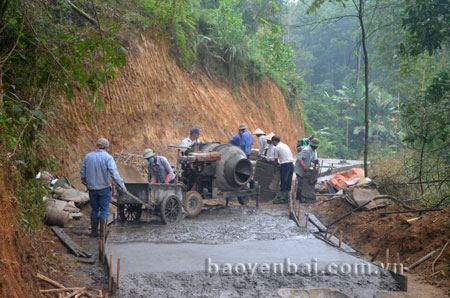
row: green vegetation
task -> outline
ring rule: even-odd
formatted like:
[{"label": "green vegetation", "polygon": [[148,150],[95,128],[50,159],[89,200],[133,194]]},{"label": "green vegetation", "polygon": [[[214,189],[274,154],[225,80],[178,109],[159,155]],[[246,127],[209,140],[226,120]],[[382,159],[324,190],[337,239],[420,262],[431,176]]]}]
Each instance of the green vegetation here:
[{"label": "green vegetation", "polygon": [[448,1],[409,1],[365,0],[352,2],[343,0],[337,1],[312,0],[295,3],[289,13],[286,24],[290,29],[287,38],[296,51],[294,58],[298,69],[310,84],[309,95],[302,100],[308,133],[319,135],[323,145],[318,149],[322,157],[358,158],[363,154],[364,122],[364,86],[362,73],[364,69],[361,28],[357,12],[353,7],[355,3],[364,5],[365,14],[363,18],[366,31],[369,73],[367,90],[369,99],[368,127],[369,153],[376,164],[370,176],[376,177],[383,191],[430,206],[448,206],[450,194],[448,142],[450,138],[449,105],[450,88],[448,74],[450,67],[448,48],[450,23]]},{"label": "green vegetation", "polygon": [[57,99],[61,94],[73,99],[74,93],[84,88],[92,93],[86,98],[93,106],[94,112],[103,106],[103,101],[98,92],[99,86],[114,78],[116,68],[125,64],[126,52],[110,34],[105,23],[105,31],[92,27],[85,19],[74,20],[66,1],[56,1],[56,5],[50,7],[43,1],[6,1],[0,1],[1,12],[0,17],[0,84],[2,88],[0,92],[0,141],[3,161],[14,163],[22,179],[14,186],[25,216],[24,223],[27,227],[34,228],[38,226],[42,215],[42,197],[45,192],[38,182],[32,180],[39,170],[45,169],[52,171],[56,165],[54,161],[40,155],[42,145],[46,144],[47,138],[42,132],[47,122],[49,110],[57,104]]},{"label": "green vegetation", "polygon": [[[0,142],[3,162],[23,179],[13,183],[25,215],[24,224],[34,229],[42,216],[41,201],[44,189],[36,182],[30,182],[40,169],[54,170],[58,163],[42,155],[42,147],[48,140],[44,133],[51,110],[56,109],[61,95],[74,100],[76,93],[86,89],[89,93],[86,99],[93,109],[86,116],[86,121],[105,106],[105,102],[98,89],[105,84],[106,95],[119,67],[125,65],[130,36],[136,38],[144,31],[151,32],[160,43],[168,43],[171,53],[182,67],[193,73],[204,72],[211,78],[226,81],[236,91],[244,80],[256,86],[269,76],[281,89],[290,108],[302,100],[307,135],[314,134],[321,140],[320,156],[353,159],[363,156],[367,128],[370,156],[401,156],[401,183],[415,182],[411,195],[433,206],[449,200],[448,154],[449,126],[449,6],[448,1],[431,0],[421,1],[406,0],[396,1],[381,0],[339,1],[310,0],[298,1],[241,0],[76,0],[0,0]],[[364,6],[364,14],[356,8]]]}]

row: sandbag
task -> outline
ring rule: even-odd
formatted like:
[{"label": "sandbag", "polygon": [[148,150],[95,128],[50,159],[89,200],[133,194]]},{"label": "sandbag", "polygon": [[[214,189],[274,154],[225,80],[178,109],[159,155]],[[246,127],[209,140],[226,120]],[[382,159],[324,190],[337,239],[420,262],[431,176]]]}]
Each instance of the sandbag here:
[{"label": "sandbag", "polygon": [[55,189],[55,192],[59,199],[66,201],[71,201],[75,202],[79,206],[84,204],[89,201],[89,197],[88,193],[76,190],[77,189],[69,188],[65,188],[59,187]]}]

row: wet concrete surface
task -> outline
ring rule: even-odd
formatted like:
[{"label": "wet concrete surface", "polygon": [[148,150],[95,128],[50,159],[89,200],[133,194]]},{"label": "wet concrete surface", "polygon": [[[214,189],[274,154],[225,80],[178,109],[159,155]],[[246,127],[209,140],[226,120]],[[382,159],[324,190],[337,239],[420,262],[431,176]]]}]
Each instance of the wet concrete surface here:
[{"label": "wet concrete surface", "polygon": [[135,223],[118,224],[114,226],[113,231],[109,236],[108,242],[148,242],[181,243],[222,244],[245,240],[261,240],[288,239],[293,237],[302,236],[313,237],[304,229],[299,229],[297,225],[292,221],[288,220],[287,210],[275,209],[265,209],[248,206],[232,206],[230,207],[221,206],[217,207],[211,207],[203,210],[199,216],[195,218],[186,218],[173,225],[162,225],[158,217],[149,224]]},{"label": "wet concrete surface", "polygon": [[[108,255],[112,254],[114,259],[121,258],[121,278],[120,289],[114,297],[277,297],[277,289],[282,287],[299,288],[322,287],[331,287],[339,289],[353,297],[372,297],[383,290],[395,290],[396,286],[391,276],[380,274],[375,275],[359,274],[329,274],[321,272],[326,264],[359,263],[364,261],[336,249],[317,239],[304,229],[298,227],[293,221],[289,220],[287,209],[258,209],[249,206],[213,207],[203,211],[198,217],[185,219],[176,224],[165,226],[156,221],[133,224],[117,224],[112,227],[107,243]],[[286,265],[283,272],[270,269],[263,272],[260,267],[264,262],[270,266],[274,263],[285,263],[288,257],[291,264],[310,264],[313,269],[316,262],[318,271],[306,271],[298,269],[297,274],[288,274]],[[259,264],[254,274],[244,273],[239,264]],[[213,265],[205,268],[206,258],[210,258]],[[224,263],[230,263],[233,268],[229,271]]]}]

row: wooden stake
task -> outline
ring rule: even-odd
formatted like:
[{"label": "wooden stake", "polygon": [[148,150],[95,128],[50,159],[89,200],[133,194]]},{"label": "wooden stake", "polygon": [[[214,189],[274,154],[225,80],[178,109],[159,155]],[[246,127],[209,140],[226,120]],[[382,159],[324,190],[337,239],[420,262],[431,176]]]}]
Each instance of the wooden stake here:
[{"label": "wooden stake", "polygon": [[109,290],[111,293],[113,286],[112,274],[113,272],[113,258],[112,254],[110,254],[110,258],[109,271]]},{"label": "wooden stake", "polygon": [[105,264],[106,254],[105,243],[103,239],[102,244],[102,264]]},{"label": "wooden stake", "polygon": [[325,233],[324,238],[327,239],[327,235],[329,231],[330,225],[327,225]]},{"label": "wooden stake", "polygon": [[397,267],[396,270],[397,273],[403,274],[403,267],[400,262],[400,256],[398,251],[396,254],[397,265],[395,266]]},{"label": "wooden stake", "polygon": [[340,229],[339,242],[339,248],[341,248],[342,244],[343,235],[343,231],[341,230]]},{"label": "wooden stake", "polygon": [[102,249],[103,240],[101,239],[99,239],[99,259],[101,260],[103,253],[103,247]]},{"label": "wooden stake", "polygon": [[337,231],[338,229],[338,227],[335,227],[335,228],[332,232],[328,237],[328,238],[325,239],[330,240]]},{"label": "wooden stake", "polygon": [[120,287],[120,258],[118,258],[117,263],[117,289],[121,288]]},{"label": "wooden stake", "polygon": [[389,267],[389,248],[387,248],[386,251],[386,260],[385,267],[388,271]]},{"label": "wooden stake", "polygon": [[306,213],[305,225],[306,231],[308,229],[309,217],[308,213],[307,215]]}]

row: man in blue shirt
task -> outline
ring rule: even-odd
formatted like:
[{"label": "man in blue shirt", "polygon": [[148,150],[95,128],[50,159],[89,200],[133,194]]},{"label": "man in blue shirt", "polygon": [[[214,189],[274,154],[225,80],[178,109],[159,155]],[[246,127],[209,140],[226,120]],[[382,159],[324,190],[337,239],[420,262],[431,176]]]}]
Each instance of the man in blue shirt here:
[{"label": "man in blue shirt", "polygon": [[229,144],[230,144],[240,147],[241,139],[241,135],[238,133],[236,134],[230,139]]},{"label": "man in blue shirt", "polygon": [[172,168],[166,157],[157,155],[155,151],[151,149],[145,149],[142,157],[148,161],[148,181],[151,183],[162,183],[167,184],[175,182],[175,176]]},{"label": "man in blue shirt", "polygon": [[254,139],[251,133],[247,130],[247,126],[245,124],[241,124],[239,127],[239,133],[241,137],[240,146],[240,147],[244,152],[246,154],[247,158],[249,158],[251,151],[252,146],[254,141]]},{"label": "man in blue shirt", "polygon": [[123,179],[119,175],[115,162],[112,156],[107,153],[109,146],[109,141],[101,137],[97,142],[96,146],[97,150],[86,155],[80,171],[82,183],[87,186],[89,192],[90,204],[92,209],[91,214],[91,236],[95,237],[99,235],[98,230],[100,222],[100,230],[102,233],[105,222],[108,218],[111,196],[110,175],[113,179],[123,190],[126,190]]}]

